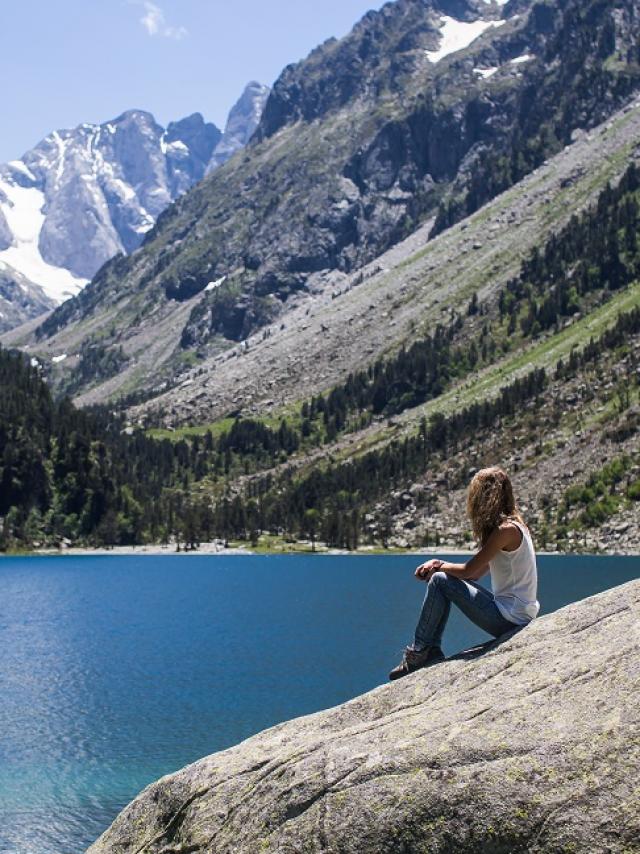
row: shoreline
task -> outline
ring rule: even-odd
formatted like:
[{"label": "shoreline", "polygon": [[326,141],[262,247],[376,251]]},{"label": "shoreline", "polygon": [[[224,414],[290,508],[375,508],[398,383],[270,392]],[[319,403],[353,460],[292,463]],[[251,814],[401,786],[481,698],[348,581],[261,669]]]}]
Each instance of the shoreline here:
[{"label": "shoreline", "polygon": [[[439,547],[429,546],[405,549],[397,548],[366,547],[355,550],[318,548],[313,552],[308,543],[301,542],[297,548],[283,549],[251,548],[243,546],[226,546],[219,542],[201,543],[198,548],[186,551],[176,549],[175,544],[149,544],[136,546],[92,547],[45,548],[9,553],[0,553],[0,559],[7,557],[29,557],[138,556],[263,556],[289,555],[294,556],[306,555],[331,556],[349,555],[354,556],[392,556],[405,555],[409,556],[436,555],[468,556],[473,554],[474,550],[444,544]],[[640,551],[621,551],[587,552],[539,550],[536,554],[540,556],[549,556],[576,555],[600,557],[607,556],[630,557],[640,557]]]}]

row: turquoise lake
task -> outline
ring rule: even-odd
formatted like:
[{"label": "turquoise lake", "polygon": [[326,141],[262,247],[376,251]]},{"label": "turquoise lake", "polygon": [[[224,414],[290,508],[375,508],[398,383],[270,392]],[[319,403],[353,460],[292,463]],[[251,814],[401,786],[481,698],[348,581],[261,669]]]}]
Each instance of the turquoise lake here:
[{"label": "turquoise lake", "polygon": [[[421,559],[415,556],[175,556],[159,557],[52,557],[0,559],[0,851],[15,854],[77,854],[85,849],[144,786],[163,775],[286,719],[332,706],[383,683],[411,636],[425,589],[411,574]],[[640,576],[640,558],[631,557],[540,556],[539,596],[543,613]],[[445,636],[445,653],[450,654],[486,637],[454,609]]]}]

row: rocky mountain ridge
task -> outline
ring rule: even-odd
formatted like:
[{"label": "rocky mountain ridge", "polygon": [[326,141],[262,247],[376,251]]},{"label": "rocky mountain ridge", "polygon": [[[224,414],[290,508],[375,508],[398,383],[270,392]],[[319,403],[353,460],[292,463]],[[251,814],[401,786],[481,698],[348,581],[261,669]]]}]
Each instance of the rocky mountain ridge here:
[{"label": "rocky mountain ridge", "polygon": [[222,137],[215,147],[206,170],[207,175],[221,165],[249,142],[259,124],[264,107],[269,95],[270,88],[252,80],[248,85],[240,98],[230,111]]},{"label": "rocky mountain ridge", "polygon": [[5,282],[12,278],[12,289],[2,291],[0,329],[33,316],[76,294],[109,258],[134,251],[166,207],[245,144],[255,128],[269,89],[251,82],[231,112],[224,134],[197,113],[162,128],[148,112],[133,109],[101,125],[84,124],[72,130],[55,131],[22,157],[0,167],[0,266]]},{"label": "rocky mountain ridge", "polygon": [[540,854],[562,851],[606,851],[617,854],[636,850],[640,831],[640,812],[635,784],[638,766],[638,706],[633,700],[640,687],[640,582],[634,581],[543,616],[511,637],[383,686],[338,707],[284,723],[162,779],[146,788],[89,850],[89,854],[159,854],[171,850],[249,854],[259,850],[291,854],[302,851],[365,854],[436,852],[525,851]]},{"label": "rocky mountain ridge", "polygon": [[[244,155],[223,166],[164,213],[132,258],[106,266],[80,297],[65,304],[39,329],[40,348],[67,351],[73,342],[98,340],[109,348],[107,329],[117,328],[117,346],[124,347],[128,367],[109,389],[132,391],[172,379],[185,363],[215,354],[276,322],[279,326],[300,301],[333,286],[426,223],[441,229],[528,173],[570,142],[573,130],[594,125],[626,101],[638,83],[636,2],[627,0],[619,10],[610,3],[536,3],[432,2],[400,0],[366,16],[345,39],[323,44],[303,62],[284,70],[267,102],[263,119]],[[149,345],[142,333],[165,323],[166,334],[150,373],[143,361]]]},{"label": "rocky mountain ridge", "polygon": [[[463,312],[474,289],[486,300],[513,275],[528,248],[539,243],[591,200],[605,183],[621,174],[635,149],[640,128],[640,108],[636,101],[590,134],[577,134],[576,142],[472,217],[433,239],[429,239],[432,220],[367,266],[351,274],[335,274],[318,283],[311,294],[292,299],[286,321],[273,324],[236,347],[198,362],[183,373],[179,382],[131,413],[136,420],[148,418],[171,426],[212,421],[231,411],[265,414],[301,397],[331,387],[357,366],[372,361],[438,320],[447,318],[452,308]],[[126,363],[119,372],[78,397],[80,403],[92,404],[114,395],[140,371],[152,375],[157,363],[169,358],[179,322],[185,322],[199,297],[155,311],[152,336],[144,323],[124,347],[141,353],[140,358]],[[57,336],[27,348],[45,359],[77,353],[82,337],[81,324],[60,332]],[[4,337],[7,343],[19,343],[18,332]]]},{"label": "rocky mountain ridge", "polygon": [[[289,481],[319,485],[320,473],[356,465],[371,452],[411,441],[423,419],[454,415],[461,407],[493,400],[502,387],[537,367],[549,371],[549,386],[512,419],[500,419],[498,431],[477,431],[465,441],[457,440],[446,455],[431,457],[418,474],[384,480],[378,503],[370,505],[363,474],[353,474],[354,501],[365,521],[360,545],[383,543],[398,548],[432,546],[474,547],[461,516],[469,472],[498,460],[511,472],[527,518],[542,548],[578,551],[634,552],[639,549],[640,504],[634,499],[639,469],[637,334],[630,332],[611,354],[601,354],[596,364],[570,377],[553,377],[558,365],[615,323],[617,316],[638,306],[638,285],[620,293],[606,293],[585,312],[563,320],[547,333],[510,348],[506,328],[493,338],[499,349],[490,365],[475,370],[424,405],[412,405],[392,417],[381,413],[372,423],[363,403],[364,422],[353,419],[343,436],[294,455],[268,475],[283,487]],[[533,247],[543,256],[548,245],[562,245],[569,216],[599,205],[599,198],[640,155],[638,144],[640,103],[635,102],[591,134],[582,134],[571,146],[469,219],[430,241],[399,244],[360,278],[346,279],[335,290],[316,295],[311,307],[301,301],[288,329],[271,328],[268,337],[257,336],[228,355],[190,370],[181,386],[135,409],[134,419],[177,426],[177,436],[186,435],[180,427],[233,411],[273,424],[280,417],[295,418],[300,402],[332,385],[338,400],[351,377],[351,388],[358,386],[360,373],[353,368],[369,359],[376,374],[394,361],[393,338],[400,335],[407,348],[453,316],[465,316],[466,341],[480,344],[502,298],[499,291],[515,277],[521,262]],[[254,495],[259,483],[240,483],[240,494]],[[599,477],[608,466],[617,474],[603,486]],[[467,317],[474,297],[482,308],[476,317]],[[399,376],[395,385],[410,393]]]}]

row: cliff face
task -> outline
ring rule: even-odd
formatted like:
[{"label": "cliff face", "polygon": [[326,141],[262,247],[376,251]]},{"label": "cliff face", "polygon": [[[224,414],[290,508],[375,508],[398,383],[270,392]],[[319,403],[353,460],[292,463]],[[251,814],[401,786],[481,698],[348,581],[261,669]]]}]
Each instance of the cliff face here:
[{"label": "cliff face", "polygon": [[631,852],[640,850],[640,797],[637,785],[640,756],[640,713],[636,702],[640,685],[640,580],[606,592],[542,618],[479,658],[452,660],[373,691],[339,707],[277,726],[231,749],[213,755],[151,785],[119,816],[111,828],[89,849],[90,854],[120,854],[172,852],[247,852],[373,854],[405,852]]},{"label": "cliff face", "polygon": [[270,91],[269,87],[252,80],[246,87],[242,95],[230,111],[223,135],[215,148],[206,172],[209,173],[222,164],[247,144],[258,126],[262,112]]}]

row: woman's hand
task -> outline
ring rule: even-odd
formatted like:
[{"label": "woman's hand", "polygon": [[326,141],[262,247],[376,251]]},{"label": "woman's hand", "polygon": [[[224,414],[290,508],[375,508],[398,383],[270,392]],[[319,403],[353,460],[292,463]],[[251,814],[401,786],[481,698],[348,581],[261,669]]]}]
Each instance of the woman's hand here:
[{"label": "woman's hand", "polygon": [[420,580],[429,581],[433,573],[439,570],[444,565],[444,561],[437,559],[431,559],[418,567],[415,571],[415,577]]}]

